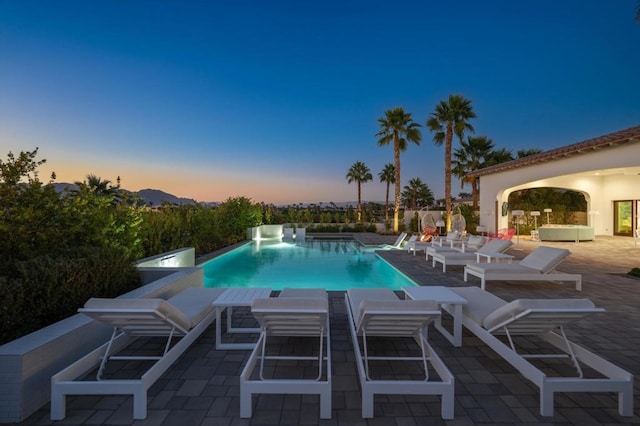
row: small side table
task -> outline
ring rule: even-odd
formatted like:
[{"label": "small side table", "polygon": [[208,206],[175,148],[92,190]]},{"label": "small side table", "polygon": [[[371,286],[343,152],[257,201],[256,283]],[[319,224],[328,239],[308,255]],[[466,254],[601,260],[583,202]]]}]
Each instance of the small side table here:
[{"label": "small side table", "polygon": [[415,300],[433,300],[439,304],[441,308],[445,305],[450,305],[453,309],[451,310],[444,308],[453,316],[453,335],[441,325],[441,318],[438,318],[434,323],[436,329],[451,343],[457,347],[462,346],[462,305],[466,304],[467,300],[457,294],[444,286],[406,286],[402,288],[408,298]]},{"label": "small side table", "polygon": [[228,288],[212,303],[216,310],[216,349],[220,349],[231,350],[235,349],[250,350],[254,348],[255,343],[223,343],[221,337],[221,317],[222,311],[227,310],[227,333],[260,333],[260,328],[252,328],[232,327],[232,323],[233,307],[246,306],[251,306],[254,299],[270,297],[272,288],[238,288]]}]

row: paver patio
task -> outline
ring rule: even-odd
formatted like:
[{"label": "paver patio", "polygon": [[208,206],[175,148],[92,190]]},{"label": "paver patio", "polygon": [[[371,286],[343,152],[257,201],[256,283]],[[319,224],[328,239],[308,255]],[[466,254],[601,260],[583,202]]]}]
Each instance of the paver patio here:
[{"label": "paver patio", "polygon": [[[539,416],[538,388],[526,380],[512,367],[465,329],[462,348],[454,347],[434,329],[429,332],[430,341],[456,378],[455,420],[445,422],[440,417],[440,400],[436,397],[414,396],[376,396],[375,418],[367,420],[361,418],[360,392],[342,292],[330,292],[332,354],[333,358],[333,419],[319,421],[318,396],[265,395],[258,397],[252,419],[240,419],[239,414],[239,374],[249,354],[243,350],[215,350],[215,326],[211,326],[150,390],[147,420],[132,421],[132,398],[117,396],[91,396],[69,397],[66,420],[55,422],[49,421],[49,407],[45,406],[23,423],[28,425],[65,424],[143,425],[314,425],[391,425],[446,424],[452,425],[491,424],[515,425],[534,424],[578,425],[603,424],[640,424],[640,388],[637,377],[640,373],[640,279],[624,276],[633,267],[640,267],[640,247],[635,247],[631,238],[598,236],[594,242],[570,243],[533,242],[521,237],[508,252],[520,259],[540,244],[568,248],[573,253],[558,269],[564,272],[583,274],[583,292],[577,292],[572,286],[545,282],[487,282],[487,290],[506,300],[518,298],[586,297],[608,311],[570,325],[566,330],[569,338],[636,375],[634,386],[634,417],[620,417],[617,412],[617,394],[556,394],[554,418]],[[469,284],[463,281],[463,267],[451,267],[447,274],[431,267],[420,253],[415,257],[402,250],[381,252],[383,257],[421,285],[438,285],[453,286],[478,285],[478,280],[471,277]],[[363,233],[355,237],[367,243],[388,243],[395,238]]]}]

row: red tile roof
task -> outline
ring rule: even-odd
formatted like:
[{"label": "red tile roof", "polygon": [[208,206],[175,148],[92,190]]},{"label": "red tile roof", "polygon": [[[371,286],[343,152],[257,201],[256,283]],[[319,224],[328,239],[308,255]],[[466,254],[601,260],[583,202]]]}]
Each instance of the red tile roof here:
[{"label": "red tile roof", "polygon": [[640,143],[640,125],[581,142],[539,153],[481,169],[473,171],[468,175],[477,177],[507,170],[555,160],[560,158],[577,155],[595,150],[599,150],[631,143]]}]

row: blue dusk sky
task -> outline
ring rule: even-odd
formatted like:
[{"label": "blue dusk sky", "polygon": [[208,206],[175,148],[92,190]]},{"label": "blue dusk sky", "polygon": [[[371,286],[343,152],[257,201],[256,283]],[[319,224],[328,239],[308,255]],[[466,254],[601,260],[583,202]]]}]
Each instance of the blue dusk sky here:
[{"label": "blue dusk sky", "polygon": [[[469,98],[478,117],[472,122],[478,135],[490,136],[497,148],[514,150],[530,148],[552,149],[640,124],[640,25],[634,21],[639,4],[634,0],[444,1],[239,1],[118,0],[70,1],[0,0],[0,156],[39,148],[39,158],[48,160],[38,175],[45,182],[55,170],[58,182],[82,181],[89,173],[114,182],[120,175],[123,188],[135,191],[151,187],[200,201],[221,201],[238,195],[273,204],[356,201],[357,185],[347,183],[345,175],[353,162],[362,161],[370,168],[375,180],[363,185],[363,201],[384,201],[385,189],[377,174],[394,159],[392,146],[377,147],[378,120],[389,109],[400,106],[422,125],[438,102],[455,93]],[[423,127],[421,146],[411,145],[401,156],[402,186],[417,176],[430,186],[437,198],[444,197],[444,148],[435,146],[430,132]],[[455,178],[452,185],[454,197],[462,189]]]}]

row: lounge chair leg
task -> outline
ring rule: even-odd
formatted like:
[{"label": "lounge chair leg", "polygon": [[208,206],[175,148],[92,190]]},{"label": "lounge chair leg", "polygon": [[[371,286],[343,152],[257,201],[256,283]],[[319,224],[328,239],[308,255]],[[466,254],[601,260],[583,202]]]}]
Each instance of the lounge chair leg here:
[{"label": "lounge chair leg", "polygon": [[146,419],[147,415],[147,394],[146,390],[141,390],[134,393],[133,396],[134,401],[133,414],[133,419]]},{"label": "lounge chair leg", "polygon": [[327,392],[322,392],[320,395],[320,419],[331,419],[331,397],[332,399],[331,391]]},{"label": "lounge chair leg", "polygon": [[241,385],[240,392],[240,418],[252,418],[252,398],[253,394]]},{"label": "lounge chair leg", "polygon": [[549,390],[545,389],[543,384],[540,388],[540,414],[543,416],[553,416],[554,410],[554,392]]},{"label": "lounge chair leg", "polygon": [[633,381],[631,380],[626,387],[626,389],[618,393],[618,411],[621,416],[625,416],[629,417],[633,416],[633,401],[634,403],[633,394]]},{"label": "lounge chair leg", "polygon": [[450,419],[454,419],[455,392],[453,387],[442,393],[441,410],[441,417],[446,420]]},{"label": "lounge chair leg", "polygon": [[58,390],[56,387],[52,387],[51,398],[51,411],[50,416],[51,420],[61,420],[65,418],[66,414],[66,395]]},{"label": "lounge chair leg", "polygon": [[374,394],[367,388],[361,388],[362,398],[362,418],[373,418],[374,416],[373,401],[374,403]]}]

